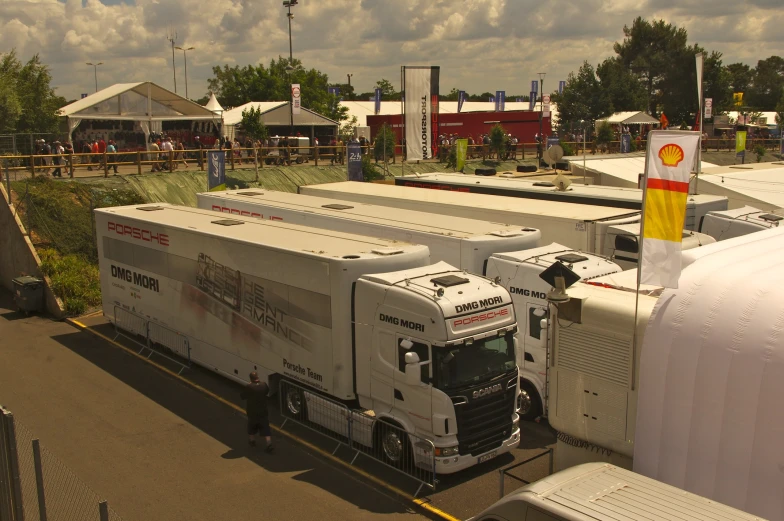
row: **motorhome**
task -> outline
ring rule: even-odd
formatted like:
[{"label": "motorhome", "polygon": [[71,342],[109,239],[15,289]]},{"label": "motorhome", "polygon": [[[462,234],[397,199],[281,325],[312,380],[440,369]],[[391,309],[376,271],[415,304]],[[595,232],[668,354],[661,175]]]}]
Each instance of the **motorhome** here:
[{"label": "motorhome", "polygon": [[[507,452],[519,443],[517,404],[519,389],[516,319],[509,292],[498,284],[443,263],[430,264],[428,247],[272,221],[221,215],[212,211],[156,203],[95,210],[96,228],[104,315],[121,328],[136,320],[166,328],[187,339],[192,362],[242,384],[254,370],[275,389],[278,383],[290,382],[281,393],[284,414],[306,420],[347,437],[352,424],[352,441],[375,449],[392,465],[411,460],[440,474],[455,472]],[[415,439],[398,435],[404,431],[434,444],[429,456]],[[339,423],[342,411],[350,411],[352,422]],[[380,431],[376,426],[386,423],[401,429]]]}]

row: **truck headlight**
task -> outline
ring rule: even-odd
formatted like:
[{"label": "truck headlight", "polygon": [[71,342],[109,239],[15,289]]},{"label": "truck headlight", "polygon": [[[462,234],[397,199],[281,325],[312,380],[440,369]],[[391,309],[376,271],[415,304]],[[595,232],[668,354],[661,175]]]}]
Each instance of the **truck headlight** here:
[{"label": "truck headlight", "polygon": [[436,457],[449,457],[458,454],[458,447],[446,447],[442,448],[438,447],[434,449]]}]

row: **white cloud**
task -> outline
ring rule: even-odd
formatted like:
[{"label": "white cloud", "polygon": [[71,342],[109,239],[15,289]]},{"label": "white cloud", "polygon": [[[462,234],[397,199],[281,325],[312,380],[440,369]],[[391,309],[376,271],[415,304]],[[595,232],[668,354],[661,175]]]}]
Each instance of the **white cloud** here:
[{"label": "white cloud", "polygon": [[[623,38],[622,28],[639,15],[651,19],[657,16],[688,29],[691,41],[724,53],[724,62],[742,61],[752,64],[773,54],[784,55],[784,18],[779,0],[715,0],[708,5],[702,0],[535,0],[333,0],[329,1],[299,0],[292,25],[294,54],[308,66],[327,72],[332,80],[344,82],[346,73],[353,73],[352,84],[364,92],[382,77],[399,84],[400,65],[440,64],[443,93],[456,86],[474,93],[504,89],[511,94],[525,93],[538,71],[547,71],[546,86],[555,86],[586,59],[594,65],[613,53],[611,44]],[[106,5],[93,0],[0,0],[0,52],[15,47],[23,60],[38,52],[51,67],[58,93],[70,99],[93,90],[93,75],[86,61],[102,61],[98,84],[150,80],[172,89],[171,48],[166,38],[170,28],[177,30],[177,44],[197,47],[188,54],[189,93],[193,97],[204,95],[213,65],[259,63],[288,53],[288,24],[280,0],[137,0],[128,4]],[[176,51],[178,92],[184,92],[182,52]]]}]

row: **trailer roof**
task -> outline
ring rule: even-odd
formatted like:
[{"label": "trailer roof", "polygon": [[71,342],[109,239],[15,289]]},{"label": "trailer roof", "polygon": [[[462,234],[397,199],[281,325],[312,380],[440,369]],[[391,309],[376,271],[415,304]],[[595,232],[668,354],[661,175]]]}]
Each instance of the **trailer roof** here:
[{"label": "trailer roof", "polygon": [[[548,192],[559,193],[552,182],[531,176],[526,178],[497,176],[474,176],[457,173],[429,173],[415,176],[406,176],[398,178],[407,180],[420,179],[469,186],[476,185],[515,191],[528,192]],[[612,199],[638,203],[642,203],[643,190],[636,188],[594,185],[590,184],[585,185],[573,182],[568,188],[566,192],[560,192],[567,201],[571,195],[604,199]],[[726,199],[722,196],[703,194],[691,194],[688,199],[699,202],[706,202]]]},{"label": "trailer roof", "polygon": [[698,180],[698,188],[725,195],[737,206],[748,205],[765,210],[772,210],[778,208],[784,208],[784,162],[777,162],[742,165],[738,164],[704,169]]},{"label": "trailer roof", "polygon": [[537,215],[563,219],[586,221],[597,221],[637,214],[639,211],[612,207],[569,203],[470,193],[463,193],[381,184],[353,182],[341,182],[307,186],[308,196],[318,194],[328,197],[332,194],[353,194],[378,197],[375,203],[396,207],[395,201],[402,199],[426,203],[465,206],[522,215]]},{"label": "trailer roof", "polygon": [[[259,244],[285,251],[305,253],[309,255],[330,258],[341,258],[347,255],[372,254],[383,256],[398,253],[418,251],[426,247],[397,241],[339,232],[280,222],[235,216],[225,216],[213,211],[172,205],[162,203],[106,208],[96,210],[96,212],[110,214],[140,222],[144,222],[187,231],[196,231],[212,236],[252,244]],[[155,211],[142,210],[146,208],[161,208]]]},{"label": "trailer roof", "polygon": [[314,214],[349,219],[366,223],[392,226],[400,229],[459,238],[467,238],[483,235],[495,234],[499,237],[519,236],[526,234],[537,234],[537,230],[500,223],[448,216],[432,213],[386,207],[372,204],[349,202],[328,198],[283,192],[253,189],[216,192],[208,192],[199,195],[249,204],[259,203],[274,207],[307,212]]},{"label": "trailer roof", "polygon": [[680,519],[722,521],[760,520],[754,516],[717,502],[679,489],[656,480],[609,464],[599,463],[589,463],[567,469],[526,487],[511,496],[532,496],[545,504],[550,503],[598,519],[631,520],[649,520],[653,519],[670,520]]}]

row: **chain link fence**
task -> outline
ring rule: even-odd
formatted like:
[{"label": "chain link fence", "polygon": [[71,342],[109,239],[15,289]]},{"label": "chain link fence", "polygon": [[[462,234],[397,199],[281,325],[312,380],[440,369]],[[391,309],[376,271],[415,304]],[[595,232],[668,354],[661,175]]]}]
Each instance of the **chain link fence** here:
[{"label": "chain link fence", "polygon": [[0,471],[0,521],[122,521],[121,517],[94,491],[88,486],[65,464],[39,443],[38,439],[6,409],[0,407]]}]

